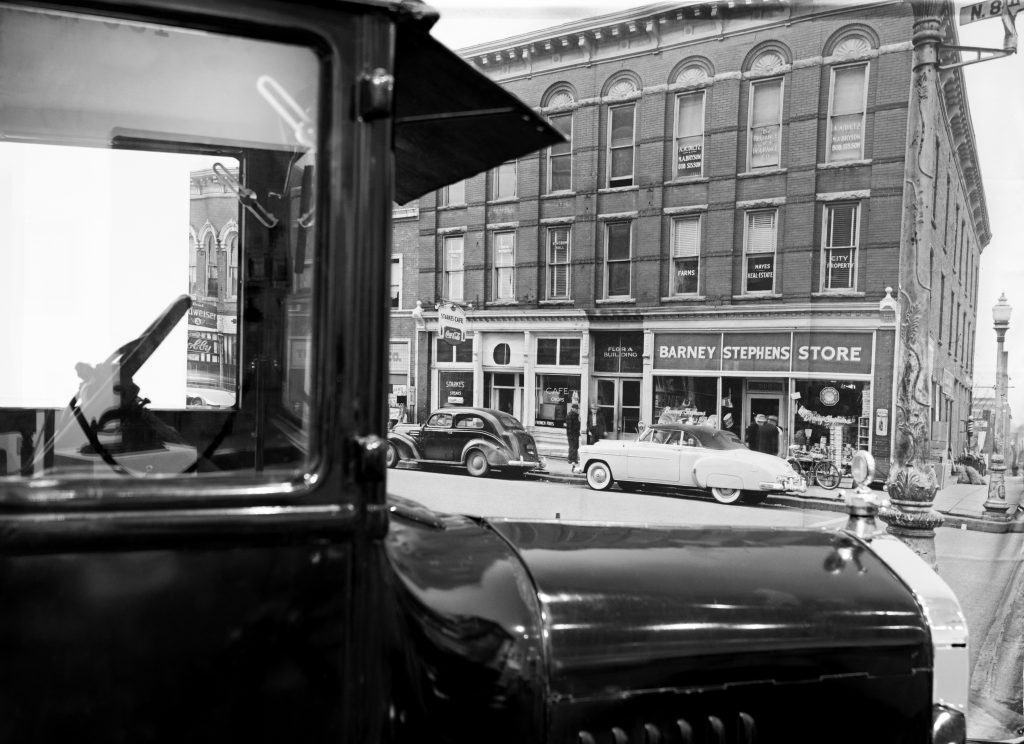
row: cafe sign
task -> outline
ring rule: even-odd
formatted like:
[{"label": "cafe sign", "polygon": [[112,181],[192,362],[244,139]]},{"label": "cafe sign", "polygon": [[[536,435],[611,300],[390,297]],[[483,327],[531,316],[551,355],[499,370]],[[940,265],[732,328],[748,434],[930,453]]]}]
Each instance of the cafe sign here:
[{"label": "cafe sign", "polygon": [[467,322],[465,310],[461,307],[452,303],[442,303],[439,308],[439,337],[446,342],[454,346],[464,343],[466,339],[466,330]]}]

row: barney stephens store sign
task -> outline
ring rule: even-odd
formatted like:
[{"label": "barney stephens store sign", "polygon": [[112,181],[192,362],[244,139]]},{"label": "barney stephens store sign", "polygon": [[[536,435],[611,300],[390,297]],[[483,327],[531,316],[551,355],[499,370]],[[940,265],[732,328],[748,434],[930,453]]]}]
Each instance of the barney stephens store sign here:
[{"label": "barney stephens store sign", "polygon": [[846,374],[872,374],[873,333],[799,332],[748,332],[744,333],[674,333],[654,334],[654,369],[661,370],[717,371],[726,372],[776,372]]}]

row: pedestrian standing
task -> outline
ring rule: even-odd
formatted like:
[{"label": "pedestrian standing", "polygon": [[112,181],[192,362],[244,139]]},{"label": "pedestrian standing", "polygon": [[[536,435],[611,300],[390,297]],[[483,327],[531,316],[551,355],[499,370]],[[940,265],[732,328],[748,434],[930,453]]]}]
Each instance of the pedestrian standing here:
[{"label": "pedestrian standing", "polygon": [[568,442],[568,461],[570,465],[574,465],[578,464],[579,458],[578,451],[580,442],[581,426],[579,411],[579,406],[575,403],[571,403],[566,420],[566,434]]},{"label": "pedestrian standing", "polygon": [[765,414],[757,413],[752,422],[745,430],[744,440],[748,448],[754,451],[759,451],[758,439],[761,425],[766,422]]},{"label": "pedestrian standing", "polygon": [[775,415],[770,415],[764,423],[760,426],[757,437],[758,451],[776,456],[780,455],[781,430],[778,424],[778,417]]},{"label": "pedestrian standing", "polygon": [[595,404],[591,406],[588,418],[587,433],[587,445],[594,444],[605,436],[606,430],[599,406]]}]

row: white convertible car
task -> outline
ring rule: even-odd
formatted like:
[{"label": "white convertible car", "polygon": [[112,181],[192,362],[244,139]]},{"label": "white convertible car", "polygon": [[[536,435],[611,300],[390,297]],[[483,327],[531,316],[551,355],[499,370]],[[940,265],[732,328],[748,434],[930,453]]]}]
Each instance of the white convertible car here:
[{"label": "white convertible car", "polygon": [[623,490],[632,491],[645,484],[709,489],[714,498],[721,503],[761,503],[769,493],[802,492],[807,488],[804,481],[784,459],[775,456],[752,451],[728,434],[707,426],[676,424],[659,424],[649,428],[635,441],[603,440],[593,445],[580,446],[580,464],[589,486],[596,490],[608,490],[616,481]]}]

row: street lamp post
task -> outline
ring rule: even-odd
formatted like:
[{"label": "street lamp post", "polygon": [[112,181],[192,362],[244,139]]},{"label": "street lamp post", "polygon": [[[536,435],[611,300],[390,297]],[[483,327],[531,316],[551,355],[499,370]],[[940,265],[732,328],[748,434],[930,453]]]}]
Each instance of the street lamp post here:
[{"label": "street lamp post", "polygon": [[995,401],[996,406],[993,437],[993,452],[989,468],[988,496],[984,504],[984,510],[994,516],[1004,516],[1008,507],[1005,490],[1005,456],[1007,376],[1006,356],[1003,345],[1012,309],[1003,292],[993,309],[993,320],[997,338],[997,359]]}]

